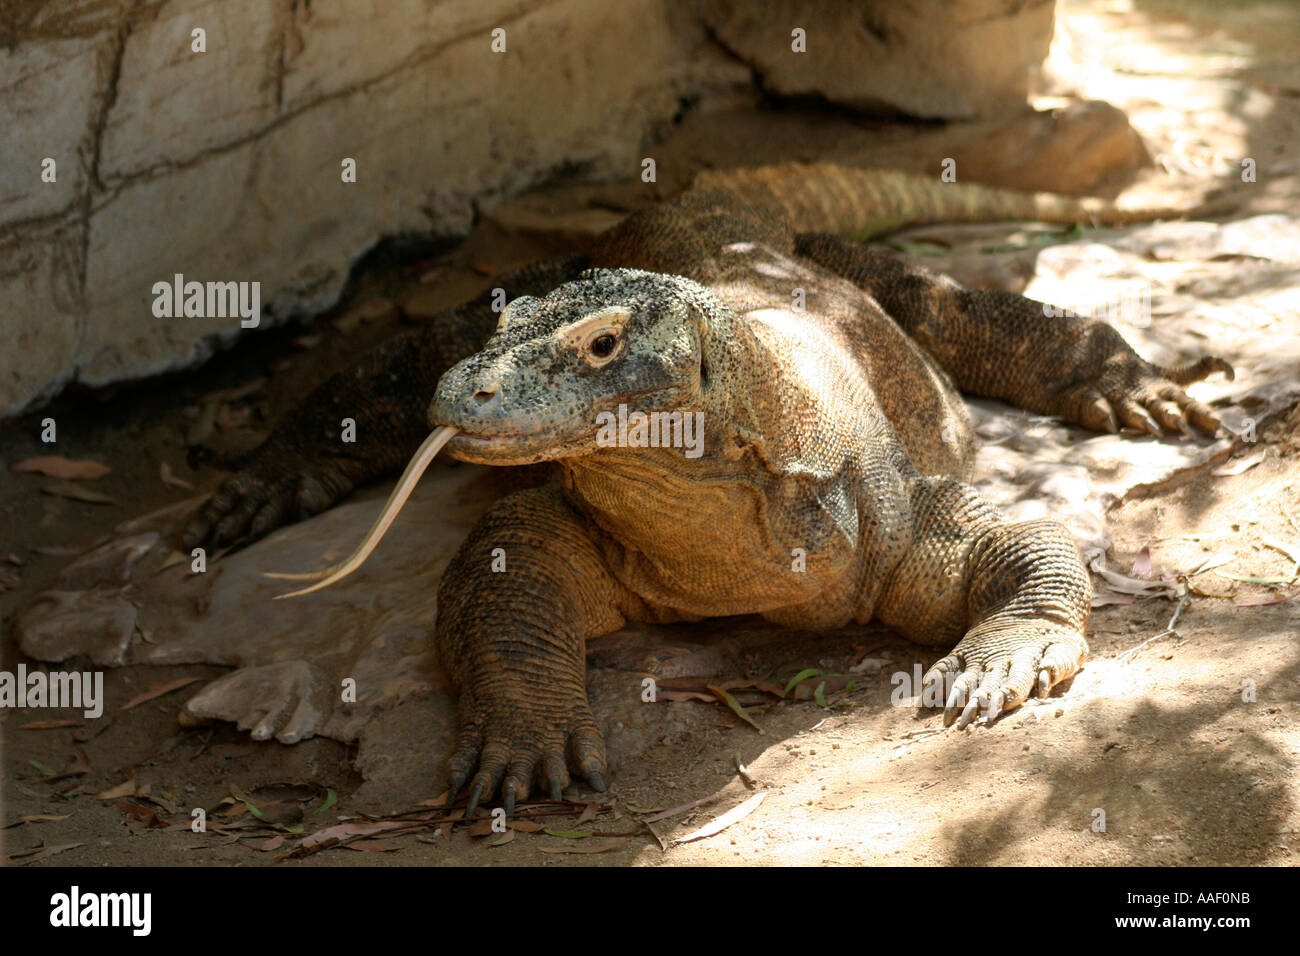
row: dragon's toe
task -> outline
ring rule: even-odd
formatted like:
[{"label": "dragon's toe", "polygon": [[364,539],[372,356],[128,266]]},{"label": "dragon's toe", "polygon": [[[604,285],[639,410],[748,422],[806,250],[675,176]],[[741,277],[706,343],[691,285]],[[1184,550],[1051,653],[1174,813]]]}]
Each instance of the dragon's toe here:
[{"label": "dragon's toe", "polygon": [[973,629],[946,657],[935,664],[925,675],[924,683],[938,693],[927,694],[927,699],[941,699],[944,703],[944,726],[955,724],[960,730],[975,721],[985,725],[993,723],[999,715],[1017,707],[1033,692],[1045,698],[1053,687],[1078,672],[1087,654],[1087,643],[1078,632],[1040,621]]}]

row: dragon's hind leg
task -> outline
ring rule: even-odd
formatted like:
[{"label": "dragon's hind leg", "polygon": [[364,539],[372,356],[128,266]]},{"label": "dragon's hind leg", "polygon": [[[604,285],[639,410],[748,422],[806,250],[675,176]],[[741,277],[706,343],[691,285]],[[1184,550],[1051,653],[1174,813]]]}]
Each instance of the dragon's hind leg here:
[{"label": "dragon's hind leg", "polygon": [[937,361],[962,391],[1004,401],[1101,431],[1117,431],[1121,426],[1150,434],[1202,432],[1213,436],[1221,424],[1211,409],[1186,395],[1182,387],[1220,370],[1232,378],[1231,366],[1220,358],[1206,357],[1177,368],[1159,368],[1140,357],[1114,328],[1104,322],[1068,315],[1043,303],[1006,291],[965,289],[947,277],[908,263],[898,255],[831,235],[807,233],[796,237],[796,253],[846,278],[868,292],[895,321]]}]

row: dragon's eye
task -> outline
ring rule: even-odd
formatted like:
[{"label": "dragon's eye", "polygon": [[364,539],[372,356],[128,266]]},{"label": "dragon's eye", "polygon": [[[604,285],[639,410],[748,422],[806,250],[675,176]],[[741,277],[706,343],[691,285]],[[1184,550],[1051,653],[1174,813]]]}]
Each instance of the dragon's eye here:
[{"label": "dragon's eye", "polygon": [[620,352],[621,329],[606,325],[590,332],[585,338],[580,353],[585,363],[594,368],[600,368],[613,361]]}]

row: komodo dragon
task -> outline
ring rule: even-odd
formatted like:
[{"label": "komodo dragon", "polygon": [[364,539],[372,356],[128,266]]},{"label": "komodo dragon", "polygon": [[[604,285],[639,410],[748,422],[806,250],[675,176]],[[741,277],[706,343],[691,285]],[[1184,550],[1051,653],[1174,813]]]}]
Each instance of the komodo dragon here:
[{"label": "komodo dragon", "polygon": [[[1105,322],[1047,316],[1043,304],[1009,292],[969,290],[879,250],[812,229],[852,232],[880,222],[981,218],[1122,221],[1141,217],[1098,203],[934,183],[898,174],[825,166],[791,167],[714,175],[675,200],[630,217],[598,238],[591,253],[535,263],[501,280],[512,301],[499,316],[485,295],[385,344],[357,368],[331,378],[285,419],[188,527],[185,546],[260,537],[283,522],[319,512],[360,484],[400,466],[432,425],[457,428],[446,448],[454,458],[497,466],[555,462],[558,480],[502,498],[476,525],[441,578],[435,633],[440,655],[459,691],[459,728],[449,776],[453,794],[469,783],[471,810],[500,789],[508,811],[538,783],[557,797],[573,772],[605,789],[606,750],[586,697],[584,643],[635,621],[665,622],[757,613],[778,624],[828,629],[876,618],[916,642],[954,647],[924,678],[945,704],[944,725],[991,719],[1074,674],[1085,656],[1091,585],[1069,532],[1050,520],[1009,523],[968,485],[975,438],[959,389],[1097,429],[1216,433],[1217,417],[1179,387],[1229,366],[1215,357],[1164,370],[1145,361]],[[702,414],[704,445],[696,457],[674,447],[621,447],[600,440],[601,420],[621,407],[630,412]],[[343,416],[357,419],[356,444],[337,440]],[[507,573],[493,573],[494,557],[505,554]]]}]

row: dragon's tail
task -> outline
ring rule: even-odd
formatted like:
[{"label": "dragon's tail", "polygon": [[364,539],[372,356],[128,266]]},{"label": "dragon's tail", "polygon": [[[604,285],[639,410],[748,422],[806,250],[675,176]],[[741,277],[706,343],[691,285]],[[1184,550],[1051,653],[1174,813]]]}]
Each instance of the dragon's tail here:
[{"label": "dragon's tail", "polygon": [[981,222],[1029,220],[1066,224],[1111,225],[1186,217],[1188,209],[1158,208],[1124,208],[1104,199],[1029,192],[964,183],[946,183],[934,178],[892,170],[860,168],[821,163],[813,164],[792,163],[752,168],[703,172],[696,177],[692,188],[725,190],[760,208],[776,208],[787,214],[797,232],[831,232],[860,238],[909,226],[941,222]]}]

